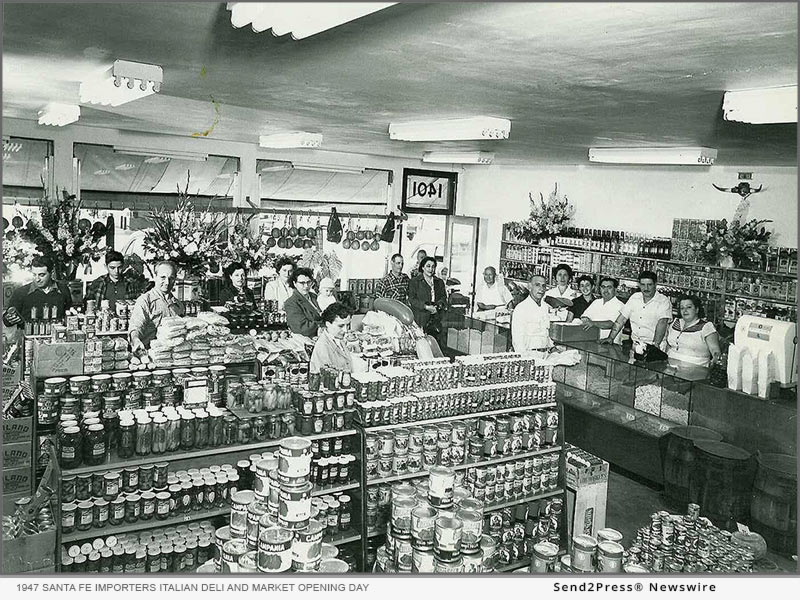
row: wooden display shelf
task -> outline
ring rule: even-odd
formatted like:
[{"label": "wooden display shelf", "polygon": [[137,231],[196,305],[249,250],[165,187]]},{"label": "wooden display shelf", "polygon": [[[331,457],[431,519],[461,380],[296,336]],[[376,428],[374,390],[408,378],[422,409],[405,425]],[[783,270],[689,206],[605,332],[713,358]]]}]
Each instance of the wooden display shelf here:
[{"label": "wooden display shelf", "polygon": [[531,496],[509,500],[501,503],[494,503],[490,505],[486,505],[484,508],[484,513],[492,512],[514,506],[563,494],[564,490],[561,488],[556,488],[556,489]]},{"label": "wooden display shelf", "polygon": [[370,433],[417,426],[451,421],[486,416],[544,408],[555,408],[557,403],[552,402],[545,403],[506,408],[456,415],[425,420],[394,424],[365,427],[364,432]]},{"label": "wooden display shelf", "polygon": [[766,297],[759,296],[730,291],[726,291],[725,294],[732,297],[746,299],[758,300],[758,301],[789,306],[796,306],[797,302],[785,300],[774,299]]},{"label": "wooden display shelf", "polygon": [[312,491],[312,497],[316,497],[331,494],[352,490],[360,488],[360,482],[352,482],[354,483],[343,484],[332,486],[327,486],[319,487],[315,485]]},{"label": "wooden display shelf", "polygon": [[[90,473],[99,471],[116,470],[123,468],[165,462],[173,462],[201,457],[205,457],[266,449],[280,446],[282,439],[277,439],[262,441],[241,445],[198,449],[155,455],[138,456],[127,459],[120,459],[116,457],[112,460],[96,466],[83,466],[72,469],[66,469],[62,470],[62,476]],[[359,433],[354,428],[340,431],[328,432],[303,436],[294,436],[312,440],[318,440],[335,437],[348,437]]]},{"label": "wooden display shelf", "polygon": [[219,517],[230,513],[230,507],[226,505],[215,509],[202,511],[194,511],[161,520],[154,518],[147,520],[138,520],[132,523],[126,523],[119,525],[100,528],[93,528],[83,531],[74,531],[70,533],[60,535],[62,544],[98,537],[105,537],[135,531],[160,528]]},{"label": "wooden display shelf", "polygon": [[496,570],[498,572],[509,572],[514,571],[518,569],[530,566],[531,562],[531,558],[530,557],[525,560],[516,561],[507,565],[497,567]]},{"label": "wooden display shelf", "polygon": [[337,546],[360,540],[362,536],[358,530],[354,528],[349,528],[349,529],[342,531],[331,537],[323,536],[323,542]]},{"label": "wooden display shelf", "polygon": [[[468,462],[453,466],[452,469],[457,470],[464,470],[469,468],[485,466],[490,466],[531,457],[560,451],[562,447],[559,445],[521,453],[498,457],[480,461]],[[380,478],[366,481],[368,486],[394,482],[423,477],[430,475],[428,471],[423,470],[417,472]]]}]

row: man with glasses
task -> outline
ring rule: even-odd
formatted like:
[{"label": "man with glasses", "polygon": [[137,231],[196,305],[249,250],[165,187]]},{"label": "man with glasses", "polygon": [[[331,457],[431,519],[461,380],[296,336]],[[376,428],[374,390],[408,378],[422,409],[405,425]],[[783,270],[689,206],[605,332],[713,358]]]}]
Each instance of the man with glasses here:
[{"label": "man with glasses", "polygon": [[316,294],[310,290],[314,281],[312,271],[307,268],[297,268],[292,275],[292,280],[294,291],[284,304],[288,326],[292,332],[301,335],[311,338],[317,336],[321,315],[321,311],[318,304]]},{"label": "man with glasses", "polygon": [[[610,277],[603,277],[600,281],[600,286],[601,298],[594,300],[590,306],[582,313],[581,320],[587,329],[592,326],[598,327],[600,331],[600,340],[605,339],[609,337],[610,332],[621,312],[624,305],[616,296],[617,280]],[[611,343],[621,343],[621,331]]]}]

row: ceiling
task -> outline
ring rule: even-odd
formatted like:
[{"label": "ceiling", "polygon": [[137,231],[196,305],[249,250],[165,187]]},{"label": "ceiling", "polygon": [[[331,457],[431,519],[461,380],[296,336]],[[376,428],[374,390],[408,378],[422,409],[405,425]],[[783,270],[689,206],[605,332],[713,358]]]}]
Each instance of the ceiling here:
[{"label": "ceiling", "polygon": [[[33,119],[47,101],[78,103],[79,81],[119,58],[162,65],[165,79],[160,93],[114,108],[82,106],[81,125],[186,136],[212,129],[207,138],[257,143],[258,136],[292,129],[324,133],[323,149],[419,159],[426,149],[494,150],[497,164],[583,164],[589,146],[704,145],[719,148],[718,165],[796,165],[797,124],[753,125],[723,122],[721,106],[724,90],[797,83],[797,3],[417,3],[401,4],[301,41],[232,27],[225,3],[148,3],[3,4],[3,117]],[[475,115],[499,116],[513,120],[510,139],[491,142],[411,143],[388,140],[389,122]]]}]

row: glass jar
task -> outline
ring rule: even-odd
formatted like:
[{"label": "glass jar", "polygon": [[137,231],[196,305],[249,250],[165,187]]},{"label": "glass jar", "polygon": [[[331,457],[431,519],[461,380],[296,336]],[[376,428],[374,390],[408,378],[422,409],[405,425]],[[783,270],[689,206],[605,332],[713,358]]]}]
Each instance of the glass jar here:
[{"label": "glass jar", "polygon": [[241,444],[247,444],[251,443],[252,435],[252,429],[249,420],[243,419],[239,421],[237,429],[237,438],[236,443]]},{"label": "glass jar", "polygon": [[95,466],[103,464],[107,450],[105,429],[102,424],[95,424],[89,426],[84,437],[84,442],[83,446],[84,454],[84,463],[91,466]]},{"label": "glass jar", "polygon": [[209,446],[210,430],[209,414],[205,411],[197,411],[195,414],[195,448],[205,448]]},{"label": "glass jar", "polygon": [[277,384],[268,383],[263,386],[263,409],[267,411],[273,411],[277,409],[279,396],[279,389]]},{"label": "glass jar", "polygon": [[223,439],[222,446],[228,446],[235,445],[238,440],[238,421],[236,417],[232,416],[226,416],[223,420]]},{"label": "glass jar", "polygon": [[218,447],[223,445],[224,439],[224,416],[220,413],[215,413],[210,415],[210,424],[209,447]]},{"label": "glass jar", "polygon": [[267,424],[271,416],[267,417],[267,419],[260,417],[252,418],[252,439],[257,442],[269,439],[268,434],[268,429]]},{"label": "glass jar", "polygon": [[117,449],[118,458],[125,459],[133,457],[136,451],[136,423],[132,420],[127,420],[120,419],[119,434]]},{"label": "glass jar", "polygon": [[62,469],[73,469],[81,465],[82,459],[82,450],[81,452],[82,441],[81,430],[77,427],[70,427],[63,430],[60,435],[60,450],[59,448],[60,465]]},{"label": "glass jar", "polygon": [[196,437],[196,427],[195,422],[196,420],[194,414],[187,414],[182,417],[181,422],[181,442],[180,447],[184,450],[190,450],[194,448]]},{"label": "glass jar", "polygon": [[264,393],[264,389],[259,383],[250,383],[245,386],[245,397],[244,402],[246,410],[251,413],[260,413],[263,409]]},{"label": "glass jar", "polygon": [[152,452],[155,454],[162,454],[167,451],[168,419],[163,416],[158,416],[153,418],[152,433]]},{"label": "glass jar", "polygon": [[136,420],[136,454],[140,456],[145,456],[151,453],[153,446],[153,425],[152,420],[148,417],[144,417]]}]

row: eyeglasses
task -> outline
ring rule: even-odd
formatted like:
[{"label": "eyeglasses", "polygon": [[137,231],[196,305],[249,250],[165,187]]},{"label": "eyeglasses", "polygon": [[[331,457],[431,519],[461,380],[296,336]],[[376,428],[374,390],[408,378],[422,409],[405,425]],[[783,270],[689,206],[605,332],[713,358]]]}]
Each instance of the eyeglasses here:
[{"label": "eyeglasses", "polygon": [[311,281],[310,279],[303,280],[299,280],[299,279],[295,281],[296,285],[310,285]]}]

